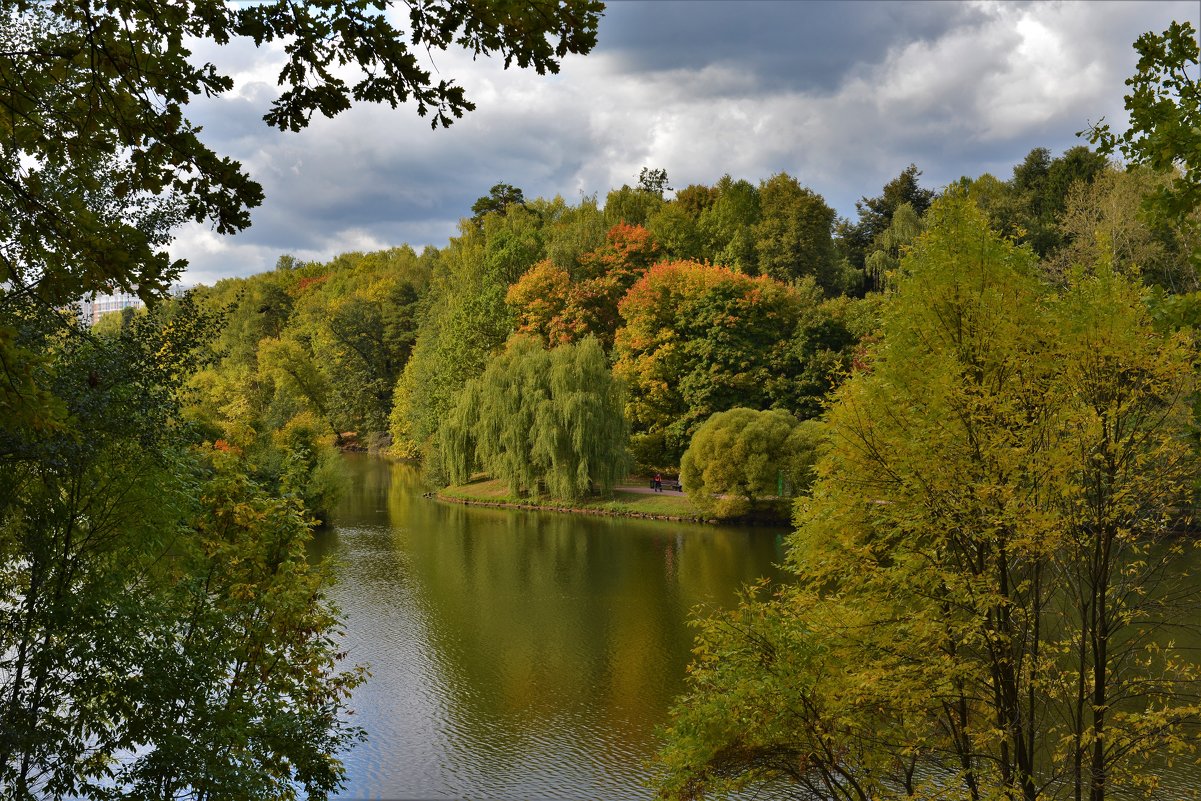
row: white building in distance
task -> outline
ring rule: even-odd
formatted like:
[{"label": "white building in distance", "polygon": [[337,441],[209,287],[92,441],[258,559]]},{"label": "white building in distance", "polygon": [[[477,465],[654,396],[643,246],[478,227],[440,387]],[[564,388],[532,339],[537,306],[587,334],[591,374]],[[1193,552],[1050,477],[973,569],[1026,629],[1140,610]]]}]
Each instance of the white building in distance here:
[{"label": "white building in distance", "polygon": [[[113,312],[118,312],[126,308],[140,309],[145,305],[137,295],[126,293],[119,293],[111,295],[95,295],[79,302],[80,318],[85,326],[91,327],[104,315]],[[191,288],[178,283],[171,287],[169,294],[173,297],[180,297]]]}]

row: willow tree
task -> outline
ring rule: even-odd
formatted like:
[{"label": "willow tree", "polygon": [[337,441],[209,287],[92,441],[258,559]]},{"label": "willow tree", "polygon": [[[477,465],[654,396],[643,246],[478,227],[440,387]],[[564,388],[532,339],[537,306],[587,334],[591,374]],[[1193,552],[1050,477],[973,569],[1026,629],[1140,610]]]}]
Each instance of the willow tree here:
[{"label": "willow tree", "polygon": [[1162,754],[1196,754],[1201,665],[1178,634],[1197,635],[1197,596],[1172,529],[1180,523],[1198,463],[1190,439],[1195,347],[1184,337],[1157,334],[1136,285],[1101,264],[1060,291],[1041,282],[1033,254],[994,235],[971,199],[954,192],[930,208],[929,227],[904,258],[878,341],[857,373],[837,391],[827,422],[831,441],[810,499],[801,506],[788,560],[798,584],[704,624],[689,695],[677,710],[665,753],[664,796],[686,799],[760,780],[788,778],[824,798],[1102,799],[1153,785]]},{"label": "willow tree", "polygon": [[468,383],[438,434],[442,452],[451,481],[465,482],[477,466],[508,483],[511,493],[537,496],[544,492],[555,498],[576,499],[593,490],[607,495],[628,468],[622,386],[612,375],[600,345],[593,337],[545,352],[533,338],[514,338],[503,353],[490,362],[482,375]]}]

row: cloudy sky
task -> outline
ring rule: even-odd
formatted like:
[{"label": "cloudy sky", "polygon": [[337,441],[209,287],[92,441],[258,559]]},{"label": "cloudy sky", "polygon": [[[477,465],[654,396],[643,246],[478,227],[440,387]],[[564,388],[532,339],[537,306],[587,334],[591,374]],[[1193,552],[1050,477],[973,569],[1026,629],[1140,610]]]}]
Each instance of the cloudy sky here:
[{"label": "cloudy sky", "polygon": [[757,182],[783,170],[818,192],[843,216],[853,216],[856,199],[873,194],[912,161],[923,171],[923,184],[938,188],[963,175],[994,174],[1004,179],[1032,147],[1045,146],[1057,153],[1080,142],[1074,134],[1102,116],[1119,127],[1124,123],[1123,80],[1134,72],[1133,39],[1146,30],[1162,31],[1174,19],[1201,23],[1198,0],[1183,2],[686,2],[618,2],[608,4],[593,53],[567,59],[556,77],[502,68],[502,62],[452,52],[436,54],[432,66],[465,87],[478,109],[449,128],[435,131],[410,108],[359,106],[333,120],[317,119],[301,134],[279,133],[260,120],[273,96],[281,58],[278,49],[196,47],[196,57],[214,61],[236,79],[233,94],[194,104],[190,116],[217,152],[239,159],[264,187],[267,200],[253,213],[253,227],[235,237],[220,237],[201,225],[181,230],[172,252],[189,260],[188,284],[269,270],[281,253],[324,260],[340,252],[409,244],[443,246],[476,199],[500,180],[521,187],[528,197],[561,195],[570,202],[635,181],[641,166],[664,167],[674,187],[713,182],[726,173]]}]

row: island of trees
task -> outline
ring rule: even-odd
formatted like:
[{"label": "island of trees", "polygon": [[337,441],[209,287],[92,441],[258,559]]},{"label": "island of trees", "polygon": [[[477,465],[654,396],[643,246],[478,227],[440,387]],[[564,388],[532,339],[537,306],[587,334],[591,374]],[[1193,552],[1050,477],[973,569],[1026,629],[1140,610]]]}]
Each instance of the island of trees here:
[{"label": "island of trees", "polygon": [[[414,69],[394,30],[347,7],[271,3],[221,8],[173,22],[119,2],[106,15],[18,1],[7,47],[0,76],[31,105],[10,102],[3,156],[18,179],[4,183],[0,304],[0,784],[15,797],[325,797],[339,786],[337,752],[360,736],[341,713],[363,670],[338,666],[336,613],[322,598],[329,575],[304,557],[309,532],[327,518],[343,484],[338,448],[368,448],[419,461],[434,487],[490,475],[518,496],[572,500],[607,493],[632,471],[679,473],[695,504],[713,516],[744,516],[785,499],[797,523],[788,556],[795,584],[750,592],[735,611],[703,621],[688,689],[665,735],[659,790],[664,798],[693,799],[760,784],[792,783],[811,798],[1086,799],[1152,789],[1164,759],[1197,759],[1201,662],[1177,635],[1196,631],[1199,584],[1182,571],[1198,486],[1199,128],[1196,33],[1186,24],[1140,39],[1129,133],[1093,128],[1091,142],[1057,155],[1036,147],[1005,177],[967,177],[935,192],[912,164],[841,219],[819,194],[785,172],[670,188],[665,170],[647,167],[632,184],[571,203],[499,183],[477,201],[445,247],[343,254],[323,264],[282,256],[273,271],[200,288],[182,301],[158,298],[178,267],[160,251],[172,224],[190,216],[236,231],[259,199],[257,184],[205,148],[177,112],[190,95],[229,88],[217,71],[188,72],[179,34],[299,39],[267,122],[291,130],[356,98],[415,103],[442,125],[471,107],[459,89]],[[462,44],[543,70],[595,41],[595,3],[564,3],[498,23],[452,1],[414,18],[414,43]],[[155,52],[163,72],[138,73],[165,106],[128,91],[129,61],[108,52],[100,67],[62,56],[108,40]],[[62,309],[91,290],[140,291],[151,310],[110,316],[86,331]],[[363,81],[350,88],[327,69],[344,56],[365,67]],[[88,114],[54,88],[71,78],[95,106]],[[40,54],[62,68],[43,76],[28,66]]]}]

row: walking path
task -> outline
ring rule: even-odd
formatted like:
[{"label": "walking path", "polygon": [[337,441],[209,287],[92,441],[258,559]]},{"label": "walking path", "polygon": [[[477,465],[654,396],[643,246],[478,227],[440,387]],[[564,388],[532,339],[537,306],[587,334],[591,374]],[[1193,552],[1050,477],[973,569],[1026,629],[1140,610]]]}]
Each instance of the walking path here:
[{"label": "walking path", "polygon": [[639,494],[658,494],[682,496],[686,493],[678,490],[670,490],[665,487],[661,491],[657,491],[643,484],[638,485],[617,485],[614,490]]}]

